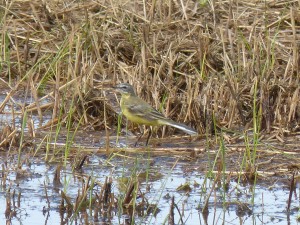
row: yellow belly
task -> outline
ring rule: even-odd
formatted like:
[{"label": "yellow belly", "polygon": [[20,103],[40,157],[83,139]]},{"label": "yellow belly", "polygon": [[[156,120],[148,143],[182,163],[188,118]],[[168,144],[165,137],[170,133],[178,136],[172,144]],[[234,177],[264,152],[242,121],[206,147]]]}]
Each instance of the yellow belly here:
[{"label": "yellow belly", "polygon": [[135,115],[130,112],[127,109],[123,109],[123,113],[126,117],[126,118],[132,122],[139,124],[146,125],[147,125],[153,126],[160,125],[159,121],[157,120],[151,119],[146,116],[143,117],[139,115]]},{"label": "yellow belly", "polygon": [[121,99],[120,104],[122,111],[123,115],[129,120],[135,123],[140,124],[154,126],[165,124],[166,123],[163,123],[162,117],[158,117],[158,116],[153,114],[153,110],[154,110],[150,105],[141,99],[135,96],[127,95],[123,95]]}]

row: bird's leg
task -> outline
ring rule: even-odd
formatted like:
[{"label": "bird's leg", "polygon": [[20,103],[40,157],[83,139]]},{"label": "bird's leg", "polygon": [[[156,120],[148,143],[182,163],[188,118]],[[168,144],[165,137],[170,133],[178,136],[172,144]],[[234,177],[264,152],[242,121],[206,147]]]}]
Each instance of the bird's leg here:
[{"label": "bird's leg", "polygon": [[147,146],[149,142],[150,138],[152,134],[152,126],[151,127],[150,125],[149,132],[147,139],[145,147],[146,146]]},{"label": "bird's leg", "polygon": [[139,141],[144,134],[144,132],[142,132],[139,136],[137,140],[134,145],[134,147],[136,147]]},{"label": "bird's leg", "polygon": [[150,138],[152,134],[152,127],[151,125],[149,129],[145,129],[145,127],[143,127],[143,131],[139,137],[138,137],[137,141],[136,141],[134,146],[136,147],[138,143],[144,134],[146,133],[145,130],[148,130],[149,132],[148,137],[147,135],[147,139],[145,145],[146,147],[148,145]]},{"label": "bird's leg", "polygon": [[141,138],[145,133],[145,131],[144,127],[138,126],[140,127],[140,131],[141,129],[142,131],[134,145],[134,147],[136,147],[138,143]]}]

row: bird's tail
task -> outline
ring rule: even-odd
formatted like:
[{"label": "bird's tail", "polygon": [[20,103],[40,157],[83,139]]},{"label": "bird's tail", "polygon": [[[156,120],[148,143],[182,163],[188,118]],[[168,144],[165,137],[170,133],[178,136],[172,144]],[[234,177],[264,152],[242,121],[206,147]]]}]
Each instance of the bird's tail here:
[{"label": "bird's tail", "polygon": [[165,121],[166,125],[168,125],[179,129],[190,135],[197,135],[198,133],[197,131],[190,127],[184,124],[179,123],[172,121]]}]

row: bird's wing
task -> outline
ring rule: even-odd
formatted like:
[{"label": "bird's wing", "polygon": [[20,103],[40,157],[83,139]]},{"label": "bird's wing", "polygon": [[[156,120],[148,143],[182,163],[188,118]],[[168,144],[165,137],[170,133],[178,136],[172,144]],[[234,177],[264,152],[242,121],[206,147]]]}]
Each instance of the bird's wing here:
[{"label": "bird's wing", "polygon": [[154,109],[148,114],[148,115],[153,118],[159,120],[170,120],[168,119],[161,113]]},{"label": "bird's wing", "polygon": [[133,104],[127,106],[128,111],[132,114],[142,117],[147,117],[147,119],[154,120],[166,120],[166,119],[163,114],[162,114],[156,110],[150,105],[144,101],[140,99],[137,99],[138,102],[134,102]]},{"label": "bird's wing", "polygon": [[151,108],[147,107],[144,105],[137,105],[133,104],[131,105],[127,108],[130,113],[136,115],[140,116],[144,116],[144,115],[149,113],[150,110],[151,112]]}]

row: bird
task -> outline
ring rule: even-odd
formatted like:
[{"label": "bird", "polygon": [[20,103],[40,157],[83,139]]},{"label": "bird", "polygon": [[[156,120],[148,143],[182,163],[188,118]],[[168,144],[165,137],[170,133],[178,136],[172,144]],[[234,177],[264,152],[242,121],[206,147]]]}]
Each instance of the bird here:
[{"label": "bird", "polygon": [[[120,106],[123,115],[129,120],[140,125],[144,125],[152,127],[153,126],[168,125],[181,130],[190,135],[198,135],[197,131],[190,127],[184,124],[178,123],[166,117],[155,109],[149,104],[145,101],[136,95],[133,87],[128,83],[121,83],[114,87],[115,91],[121,93]],[[150,137],[152,133],[152,129],[151,128],[146,142],[146,146],[148,145]],[[135,147],[138,142],[142,135],[141,135],[135,144]]]}]

